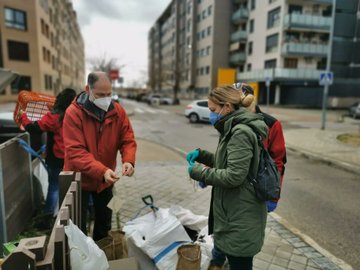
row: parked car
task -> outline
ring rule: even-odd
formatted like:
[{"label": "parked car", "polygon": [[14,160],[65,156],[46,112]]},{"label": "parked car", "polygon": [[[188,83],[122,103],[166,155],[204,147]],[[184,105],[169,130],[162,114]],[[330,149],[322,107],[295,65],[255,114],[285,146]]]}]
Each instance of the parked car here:
[{"label": "parked car", "polygon": [[356,118],[360,117],[360,102],[357,102],[355,103],[351,106],[349,108],[349,112],[350,116],[351,116],[356,119]]},{"label": "parked car", "polygon": [[149,105],[154,104],[170,105],[174,103],[173,102],[172,98],[163,95],[157,94],[149,94],[146,99],[146,101]]},{"label": "parked car", "polygon": [[187,106],[185,110],[185,116],[189,119],[190,123],[194,123],[202,121],[209,122],[209,119],[210,111],[208,108],[208,101],[206,100],[196,100]]}]

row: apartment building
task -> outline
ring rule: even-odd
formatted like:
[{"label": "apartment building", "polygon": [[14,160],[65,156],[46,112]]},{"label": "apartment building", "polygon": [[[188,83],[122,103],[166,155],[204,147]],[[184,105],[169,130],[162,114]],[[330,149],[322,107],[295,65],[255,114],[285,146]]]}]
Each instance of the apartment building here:
[{"label": "apartment building", "polygon": [[20,78],[11,85],[5,89],[0,89],[0,101],[13,101],[17,99],[18,92],[22,90],[28,90],[37,91],[52,95],[56,94],[66,87],[72,87],[76,89],[82,89],[84,84],[85,67],[84,46],[83,40],[77,20],[76,13],[73,8],[71,0],[29,0],[25,1],[15,0],[2,0],[0,3],[0,67],[12,70],[20,75]]},{"label": "apartment building", "polygon": [[270,83],[269,92],[269,103],[300,105],[318,107],[322,105],[323,87],[319,85],[320,73],[325,70],[328,57],[329,45],[332,44],[330,69],[334,74],[334,81],[329,91],[329,105],[335,107],[346,106],[360,97],[360,54],[356,53],[360,50],[360,24],[358,16],[360,4],[360,0],[336,0],[335,18],[332,13],[332,0],[234,0],[230,1],[216,0],[173,0],[155,23],[149,32],[149,87],[156,91],[178,89],[181,96],[202,97],[207,95],[209,90],[217,85],[217,76],[220,68],[232,68],[237,70],[237,80],[252,83],[258,90],[260,103],[265,103],[268,99],[266,81]]},{"label": "apartment building", "polygon": [[176,89],[181,96],[198,97],[202,97],[207,95],[210,89],[217,85],[217,74],[218,68],[224,67],[228,67],[230,24],[229,24],[232,6],[231,1],[211,0],[173,0],[158,19],[150,30],[148,38],[149,42],[149,85],[152,90],[157,91],[161,91],[170,93]]},{"label": "apartment building", "polygon": [[[233,15],[233,22],[236,13],[241,11],[248,17],[247,21],[239,24],[240,32],[243,36],[243,45],[246,41],[246,49],[242,48],[238,53],[241,57],[242,62],[238,64],[238,81],[254,82],[259,87],[259,103],[265,103],[267,98],[266,81],[270,82],[270,103],[302,105],[317,107],[321,106],[323,94],[323,86],[319,85],[320,73],[325,70],[330,45],[332,41],[332,49],[330,70],[334,72],[334,82],[329,91],[329,105],[334,107],[347,105],[355,99],[360,97],[359,87],[360,83],[359,77],[360,57],[357,52],[360,45],[359,41],[360,25],[357,16],[360,2],[358,0],[336,1],[336,9],[335,18],[333,18],[332,9],[333,0],[242,0],[238,0],[234,3],[238,6],[238,10]],[[333,40],[330,40],[331,26],[334,22]]]}]

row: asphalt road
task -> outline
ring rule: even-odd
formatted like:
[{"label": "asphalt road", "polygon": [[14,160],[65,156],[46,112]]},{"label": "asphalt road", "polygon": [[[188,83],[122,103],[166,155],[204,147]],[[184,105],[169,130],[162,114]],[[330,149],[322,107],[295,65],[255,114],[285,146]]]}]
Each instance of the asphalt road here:
[{"label": "asphalt road", "polygon": [[[286,169],[282,198],[276,213],[302,232],[313,239],[321,246],[337,257],[352,265],[356,269],[360,269],[360,209],[360,184],[358,176],[316,161],[310,160],[294,152],[288,152],[288,162]],[[142,103],[132,103],[134,115],[130,117],[137,137],[143,138],[169,146],[186,152],[198,147],[212,151],[216,148],[218,137],[217,131],[208,124],[189,124],[188,120],[184,117],[168,111],[163,106],[159,109],[150,107]],[[284,128],[300,128],[290,122],[284,122]],[[302,128],[307,124],[302,123]]]}]

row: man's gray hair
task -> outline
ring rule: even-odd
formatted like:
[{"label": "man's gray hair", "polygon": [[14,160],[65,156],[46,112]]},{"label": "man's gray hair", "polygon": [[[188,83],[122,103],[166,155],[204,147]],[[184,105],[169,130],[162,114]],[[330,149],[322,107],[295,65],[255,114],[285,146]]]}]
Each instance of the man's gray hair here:
[{"label": "man's gray hair", "polygon": [[90,73],[89,74],[87,79],[87,83],[91,89],[93,89],[95,85],[95,83],[99,80],[99,76],[93,72],[92,72]]}]

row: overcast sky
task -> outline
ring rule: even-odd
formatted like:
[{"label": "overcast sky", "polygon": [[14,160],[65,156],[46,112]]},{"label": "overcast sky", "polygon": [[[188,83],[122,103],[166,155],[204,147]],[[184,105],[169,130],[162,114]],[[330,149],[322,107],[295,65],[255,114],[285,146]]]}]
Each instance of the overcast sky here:
[{"label": "overcast sky", "polygon": [[101,57],[105,54],[108,59],[113,58],[118,59],[118,64],[126,66],[121,71],[121,76],[123,76],[126,85],[130,85],[134,81],[146,82],[147,72],[148,42],[147,44],[148,31],[170,2],[170,0],[73,0],[73,6],[77,13],[78,19],[85,44],[85,55],[86,59],[97,57]]}]

